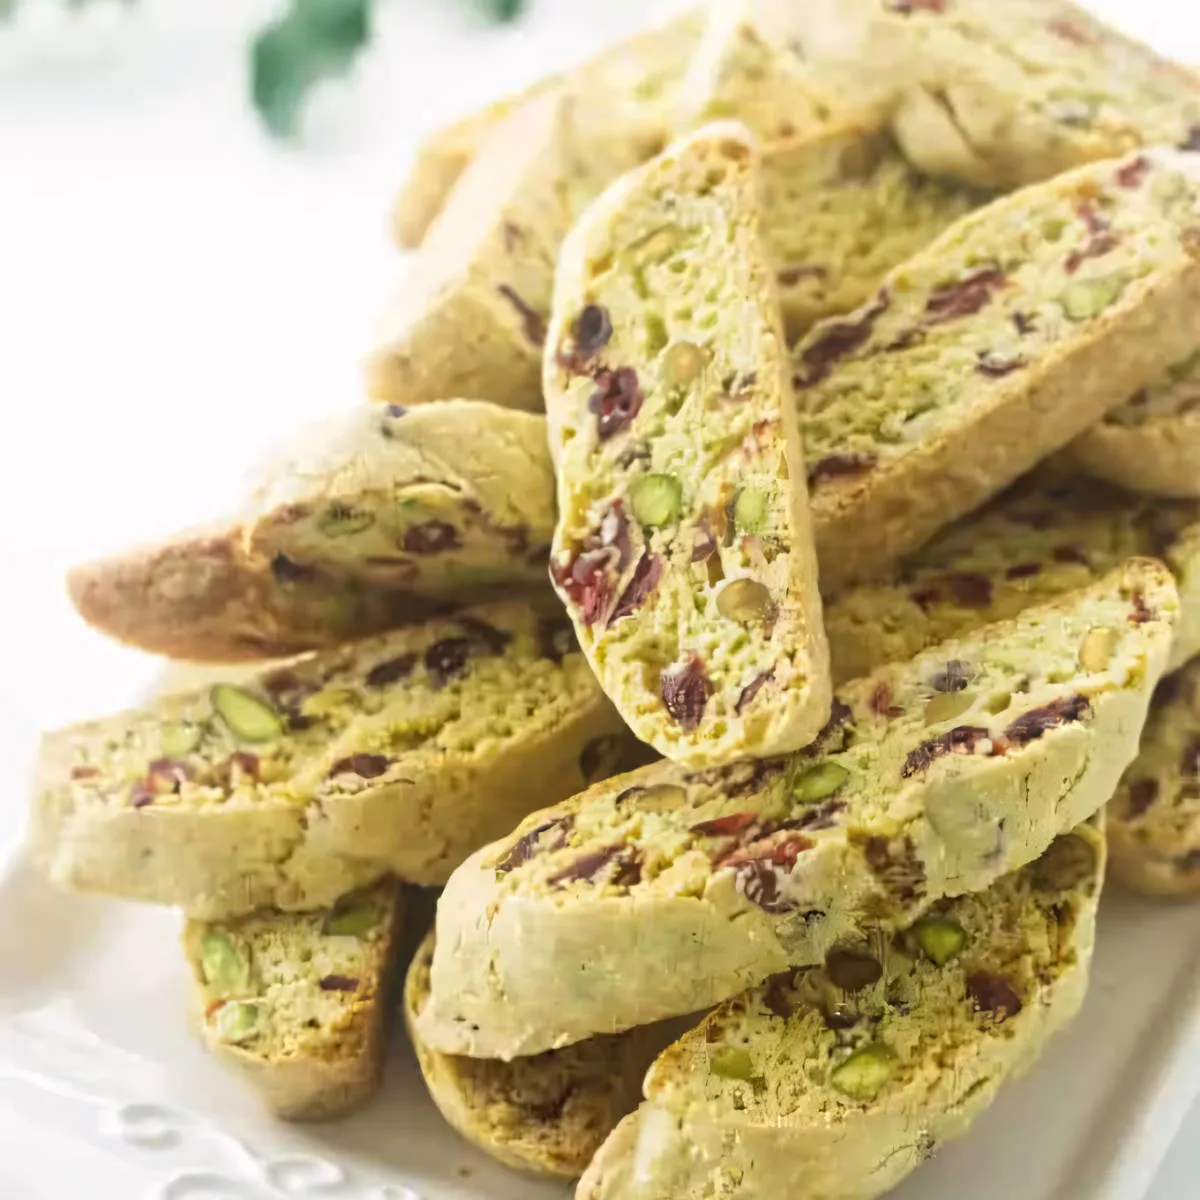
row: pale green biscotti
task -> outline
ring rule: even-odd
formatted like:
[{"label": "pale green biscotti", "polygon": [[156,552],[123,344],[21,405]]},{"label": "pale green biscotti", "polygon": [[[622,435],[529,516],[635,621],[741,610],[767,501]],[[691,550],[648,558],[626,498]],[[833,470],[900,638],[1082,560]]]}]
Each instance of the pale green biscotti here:
[{"label": "pale green biscotti", "polygon": [[423,1042],[416,1020],[429,995],[429,971],[434,946],[432,933],[422,944],[407,970],[404,994],[405,1020],[424,1080],[442,1115],[459,1134],[507,1166],[537,1174],[577,1178],[618,1121],[637,1107],[646,1070],[661,1051],[686,1028],[686,1023],[668,1022],[584,1041],[563,1049],[507,1062],[442,1054]]},{"label": "pale green biscotti", "polygon": [[80,614],[100,631],[149,651],[193,661],[227,661],[276,657],[335,645],[504,593],[546,591],[546,560],[554,522],[554,486],[542,418],[478,401],[449,400],[432,409],[359,408],[305,427],[260,470],[247,501],[225,522],[73,568],[67,587]]},{"label": "pale green biscotti", "polygon": [[576,1194],[578,1200],[669,1200],[702,1196],[710,1200],[776,1200],[780,1197],[870,1200],[890,1190],[991,1105],[1003,1083],[1030,1068],[1050,1037],[1074,1017],[1086,993],[1105,855],[1103,834],[1090,824],[1057,838],[1037,861],[977,894],[944,902],[916,925],[894,936],[847,943],[831,951],[824,965],[787,973],[721,1006],[662,1056],[646,1076],[647,1102],[621,1125],[594,1159]]},{"label": "pale green biscotti", "polygon": [[1152,385],[1139,391],[1073,442],[1068,451],[1071,460],[1080,470],[1129,490],[1154,496],[1200,499],[1200,350],[1196,350],[1170,366],[1164,376]]},{"label": "pale green biscotti", "polygon": [[380,1083],[393,963],[401,930],[402,898],[399,884],[386,880],[344,898],[330,910],[299,914],[266,913],[231,922],[187,923],[182,944],[193,978],[196,1014],[206,1043],[220,1057],[241,1069],[275,1115],[292,1121],[336,1117],[369,1099]]},{"label": "pale green biscotti", "polygon": [[599,689],[552,599],[540,607],[522,602],[495,604],[271,668],[255,677],[164,697],[148,707],[45,735],[40,752],[29,829],[34,856],[53,883],[64,888],[181,907],[192,916],[215,919],[263,908],[302,910],[329,905],[345,892],[390,872],[413,884],[440,884],[470,852],[512,828],[528,810],[647,758]]},{"label": "pale green biscotti", "polygon": [[954,640],[842,688],[829,729],[819,743],[797,756],[691,774],[671,764],[655,764],[528,817],[512,836],[475,854],[451,878],[439,904],[431,998],[419,1021],[423,1038],[445,1052],[509,1058],[709,1006],[790,966],[817,963],[837,941],[863,930],[903,928],[943,898],[981,889],[1041,854],[1053,839],[1106,803],[1136,752],[1150,698],[1168,657],[1178,610],[1174,582],[1161,564],[1136,559],[1092,587]]},{"label": "pale green biscotti", "polygon": [[983,624],[1014,617],[1021,611],[1090,585],[1134,555],[1160,558],[1174,574],[1180,598],[1180,612],[1167,669],[1172,671],[1200,653],[1200,503],[1151,501],[1063,471],[1058,463],[1024,478],[986,507],[945,530],[923,548],[899,562],[891,583],[853,587],[825,601],[825,622],[830,642],[833,676],[837,684],[869,673],[887,662],[902,661],[946,639],[959,636]]},{"label": "pale green biscotti", "polygon": [[920,546],[944,525],[978,506],[1195,348],[1192,313],[1200,296],[1200,156],[1154,149],[1119,161],[1100,162],[999,200],[964,217],[921,252],[888,274],[874,297],[852,314],[818,324],[795,348],[796,383],[824,589],[881,577],[895,560]]},{"label": "pale green biscotti", "polygon": [[674,143],[661,156],[614,184],[588,211],[567,239],[560,259],[545,367],[545,391],[552,458],[556,459],[559,516],[550,571],[598,679],[634,732],[664,755],[695,766],[792,750],[810,741],[829,716],[830,688],[800,445],[773,275],[759,235],[758,160],[744,127],[717,123]]},{"label": "pale green biscotti", "polygon": [[1085,9],[1062,0],[813,0],[792,6],[795,27],[810,60],[822,71],[839,70],[848,85],[879,87],[891,94],[892,123],[907,156],[923,170],[987,186],[1010,187],[1040,181],[1060,172],[1143,145],[1169,145],[1200,149],[1200,77],[1099,21]]},{"label": "pale green biscotti", "polygon": [[1185,897],[1200,895],[1200,658],[1161,682],[1154,698],[1137,758],[1126,772],[1108,810],[1113,877],[1129,888],[1151,895]]}]

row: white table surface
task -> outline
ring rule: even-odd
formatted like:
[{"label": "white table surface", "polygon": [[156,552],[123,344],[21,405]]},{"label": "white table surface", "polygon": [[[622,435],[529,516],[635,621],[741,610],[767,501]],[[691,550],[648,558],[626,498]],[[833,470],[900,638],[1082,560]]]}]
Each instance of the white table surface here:
[{"label": "white table surface", "polygon": [[[64,15],[65,0],[21,0],[14,25],[0,25],[0,616],[5,634],[0,680],[0,756],[11,779],[20,780],[38,729],[110,709],[130,699],[156,673],[155,661],[109,644],[74,620],[59,582],[66,563],[206,517],[236,497],[239,477],[273,437],[307,415],[360,401],[357,364],[383,300],[402,266],[386,237],[386,208],[418,137],[428,129],[676,4],[646,0],[535,0],[528,20],[508,30],[472,29],[460,0],[383,0],[376,43],[347,84],[325,89],[309,111],[304,148],[282,148],[263,136],[244,100],[245,36],[278,8],[261,0],[144,0],[131,9],[101,0],[75,19]],[[1200,62],[1200,18],[1179,0],[1095,0],[1092,7],[1184,58]],[[1200,1108],[1178,1137],[1151,1200],[1192,1200],[1200,1194]],[[0,802],[0,860],[17,837],[23,800],[19,783]]]}]

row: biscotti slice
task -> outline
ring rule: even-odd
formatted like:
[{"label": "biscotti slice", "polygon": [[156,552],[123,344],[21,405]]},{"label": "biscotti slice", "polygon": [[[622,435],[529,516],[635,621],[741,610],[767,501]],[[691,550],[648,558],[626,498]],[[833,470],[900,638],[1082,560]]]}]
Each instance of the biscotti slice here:
[{"label": "biscotti slice", "polygon": [[559,1050],[506,1062],[442,1054],[422,1041],[416,1020],[428,997],[430,964],[434,945],[432,933],[423,942],[407,971],[404,998],[405,1019],[423,1077],[442,1115],[459,1134],[507,1166],[546,1175],[578,1178],[608,1134],[640,1101],[643,1076],[658,1054],[686,1029],[686,1022],[665,1022],[607,1037],[597,1037]]},{"label": "biscotti slice", "polygon": [[389,871],[409,883],[439,884],[471,851],[506,832],[530,810],[646,758],[603,695],[552,598],[540,607],[519,602],[477,607],[449,618],[297,660],[258,676],[161,698],[147,708],[49,734],[42,744],[31,826],[34,853],[53,883],[71,889],[178,906],[193,916],[214,919],[267,907],[294,910],[317,908]]},{"label": "biscotti slice", "polygon": [[187,922],[183,937],[184,951],[193,975],[197,1013],[206,1043],[217,1055],[242,1069],[274,1114],[288,1120],[304,1120],[337,1117],[368,1099],[377,1090],[381,1077],[390,980],[401,928],[402,898],[399,884],[387,879],[342,899],[333,909],[303,914],[264,913],[228,923]]},{"label": "biscotti slice", "polygon": [[1074,464],[1088,473],[1135,492],[1178,498],[1200,498],[1200,351],[1194,351],[1169,368],[1162,379],[1138,392],[1073,442],[1068,452]]},{"label": "biscotti slice", "polygon": [[1135,755],[1151,692],[1168,656],[1177,606],[1173,581],[1161,564],[1136,559],[1097,585],[882,670],[841,690],[831,726],[820,742],[798,756],[689,774],[672,763],[656,764],[529,817],[511,837],[472,856],[451,878],[439,903],[431,998],[419,1020],[422,1037],[446,1052],[510,1058],[706,1007],[793,965],[812,965],[854,930],[902,928],[945,897],[980,890],[1041,854],[1053,839],[1102,807]]},{"label": "biscotti slice", "polygon": [[864,675],[891,661],[902,661],[948,638],[960,636],[982,624],[1013,617],[1028,608],[1089,585],[1133,556],[1159,557],[1174,574],[1180,597],[1180,613],[1167,670],[1173,670],[1200,653],[1200,503],[1153,501],[1047,467],[1020,481],[981,511],[958,522],[900,564],[891,583],[852,588],[826,601],[824,612],[836,684]]},{"label": "biscotti slice", "polygon": [[398,245],[411,249],[420,245],[451,191],[496,126],[523,103],[562,87],[582,95],[594,120],[611,119],[615,111],[632,124],[644,127],[646,135],[665,138],[666,125],[674,106],[675,89],[691,57],[702,21],[700,13],[688,12],[656,28],[609,46],[565,75],[546,76],[521,93],[506,97],[430,135],[418,150],[412,170],[393,206],[393,230]]},{"label": "biscotti slice", "polygon": [[1155,149],[1123,160],[1099,163],[994,202],[959,220],[925,250],[892,271],[874,297],[852,314],[817,325],[795,349],[796,381],[825,589],[868,579],[1064,445],[1196,346],[1192,311],[1200,296],[1200,157]]},{"label": "biscotti slice", "polygon": [[985,201],[984,194],[920,175],[907,164],[888,135],[869,124],[843,121],[819,132],[778,143],[764,150],[762,235],[769,258],[774,262],[787,336],[791,343],[821,318],[851,310],[871,294],[886,271],[919,251],[952,223]]},{"label": "biscotti slice", "polygon": [[694,766],[795,749],[811,740],[829,716],[830,691],[802,460],[774,282],[760,239],[757,158],[742,126],[718,123],[680,140],[649,164],[614,184],[577,224],[561,252],[547,351],[545,389],[552,455],[557,456],[559,517],[550,571],[600,683],[636,734],[665,755]]},{"label": "biscotti slice", "polygon": [[577,1200],[671,1200],[701,1196],[715,1200],[778,1200],[781,1196],[870,1200],[888,1191],[990,1106],[1004,1082],[1030,1068],[1051,1036],[1073,1019],[1086,993],[1104,865],[1104,834],[1089,824],[1058,837],[1037,861],[979,893],[943,903],[914,926],[890,938],[847,942],[831,951],[823,966],[789,972],[717,1009],[659,1059],[646,1077],[647,1102],[623,1123],[596,1157],[576,1193]]},{"label": "biscotti slice", "polygon": [[81,615],[104,633],[151,651],[200,662],[275,657],[328,646],[410,622],[497,593],[546,589],[546,563],[555,516],[553,475],[546,449],[545,419],[483,402],[456,400],[412,411],[366,406],[306,428],[269,463],[250,499],[231,521],[182,534],[162,544],[76,567],[67,578],[70,595]]},{"label": "biscotti slice", "polygon": [[1094,160],[1153,143],[1200,149],[1200,77],[1100,22],[1083,8],[1061,0],[816,0],[796,7],[795,20],[808,56],[826,71],[836,65],[864,86],[885,87],[894,94],[893,125],[908,157],[921,169],[987,186],[1009,187],[1034,182]]},{"label": "biscotti slice", "polygon": [[1149,895],[1188,896],[1200,894],[1200,658],[1161,682],[1154,698],[1136,761],[1129,767],[1108,809],[1113,874],[1122,884]]}]

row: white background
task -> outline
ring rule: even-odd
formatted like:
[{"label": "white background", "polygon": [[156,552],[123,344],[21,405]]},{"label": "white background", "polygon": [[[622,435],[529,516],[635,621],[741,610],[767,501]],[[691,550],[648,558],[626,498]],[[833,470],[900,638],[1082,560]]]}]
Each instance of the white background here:
[{"label": "white background", "polygon": [[[322,91],[309,111],[303,148],[283,148],[264,137],[245,101],[246,35],[277,9],[256,0],[142,0],[132,8],[100,0],[75,18],[65,14],[65,0],[19,0],[16,21],[0,28],[0,631],[0,752],[10,786],[0,800],[0,859],[20,820],[24,769],[38,729],[122,705],[154,676],[155,663],[105,642],[75,621],[60,591],[64,565],[217,513],[234,500],[242,472],[274,438],[308,414],[360,401],[358,363],[379,308],[404,266],[387,239],[387,208],[420,134],[506,89],[589,53],[608,38],[678,4],[640,0],[537,0],[525,23],[502,31],[471,26],[463,0],[383,0],[375,45],[349,83]],[[1200,62],[1200,22],[1191,0],[1095,0],[1092,7],[1182,58]],[[1170,1159],[1153,1200],[1192,1200],[1200,1194],[1200,1115],[1198,1111]]]}]

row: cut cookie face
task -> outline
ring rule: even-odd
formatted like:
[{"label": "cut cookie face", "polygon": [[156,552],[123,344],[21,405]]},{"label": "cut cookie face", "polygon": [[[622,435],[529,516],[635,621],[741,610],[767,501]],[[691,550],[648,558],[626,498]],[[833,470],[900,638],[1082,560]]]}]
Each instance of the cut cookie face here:
[{"label": "cut cookie face", "polygon": [[885,574],[891,562],[921,545],[950,520],[976,507],[1195,349],[1194,307],[1200,297],[1200,156],[1155,150],[1086,167],[994,202],[960,220],[920,253],[890,272],[873,298],[851,314],[818,324],[794,349],[795,376],[824,589],[831,590]]},{"label": "cut cookie face", "polygon": [[1122,884],[1145,894],[1182,897],[1200,894],[1200,659],[1164,680],[1155,695],[1138,756],[1126,773],[1108,809],[1113,873]]},{"label": "cut cookie face", "polygon": [[405,1017],[425,1082],[445,1119],[462,1136],[510,1168],[576,1179],[620,1119],[637,1107],[646,1070],[662,1050],[686,1028],[686,1023],[667,1022],[588,1040],[562,1049],[506,1062],[442,1054],[423,1043],[416,1020],[427,999],[434,937],[426,937],[407,971],[404,1000]]},{"label": "cut cookie face", "polygon": [[983,186],[1013,187],[1035,182],[1090,161],[1124,153],[1138,146],[1160,144],[1190,149],[1200,148],[1200,78],[1102,23],[1084,9],[1061,0],[818,0],[798,7],[794,19],[810,58],[825,70],[836,64],[849,78],[889,89],[893,98],[893,127],[907,156],[922,170]]},{"label": "cut cookie face", "polygon": [[841,940],[866,928],[901,929],[948,897],[981,889],[1040,855],[1052,841],[1105,804],[1135,754],[1150,697],[1168,656],[1178,604],[1170,574],[1158,563],[1137,559],[1092,587],[936,648],[842,688],[829,730],[809,750],[787,758],[690,773],[672,764],[656,764],[529,817],[512,836],[476,854],[453,874],[440,903],[431,997],[419,1020],[422,1037],[446,1052],[507,1058],[707,1007],[793,965],[820,963]]},{"label": "cut cookie face", "polygon": [[696,766],[794,749],[810,741],[830,715],[827,664],[800,446],[773,276],[759,234],[757,162],[742,127],[716,124],[677,142],[659,157],[614,185],[583,217],[562,250],[547,354],[545,388],[552,455],[557,456],[559,516],[550,571],[599,681],[637,735],[667,756]]},{"label": "cut cookie face", "polygon": [[1135,492],[1177,498],[1200,498],[1200,350],[1195,350],[1171,366],[1159,381],[1140,390],[1077,439],[1069,449],[1071,461],[1082,471]]},{"label": "cut cookie face", "polygon": [[365,407],[304,429],[293,445],[275,456],[248,502],[227,522],[73,569],[67,585],[78,611],[101,631],[153,652],[198,662],[276,657],[324,647],[401,625],[497,592],[546,590],[546,559],[554,522],[553,474],[546,451],[544,419],[481,402],[457,400],[410,411]]},{"label": "cut cookie face", "polygon": [[214,1053],[241,1070],[275,1115],[291,1121],[338,1117],[372,1097],[381,1079],[390,980],[400,934],[402,900],[399,884],[386,880],[341,899],[332,909],[306,914],[262,913],[233,922],[187,923],[182,942],[193,980],[194,1004],[205,1042]]},{"label": "cut cookie face", "polygon": [[48,734],[43,741],[31,821],[33,854],[53,882],[69,889],[177,906],[197,917],[215,919],[269,907],[298,911],[332,904],[341,894],[390,872],[411,883],[438,884],[474,849],[501,835],[549,795],[566,799],[593,781],[647,760],[598,687],[556,606],[516,602],[474,608],[456,616],[270,668],[260,674],[162,698],[146,708]]},{"label": "cut cookie face", "polygon": [[1050,1037],[1074,1017],[1086,993],[1104,865],[1104,835],[1090,824],[1058,836],[1039,859],[977,894],[943,902],[913,926],[895,935],[845,943],[831,950],[823,965],[781,973],[764,985],[724,1004],[659,1058],[646,1077],[646,1104],[623,1122],[592,1162],[576,1194],[577,1200],[666,1200],[700,1195],[728,1200],[765,1200],[798,1195],[870,1200],[890,1190],[991,1105],[1003,1083],[1030,1067]]}]

